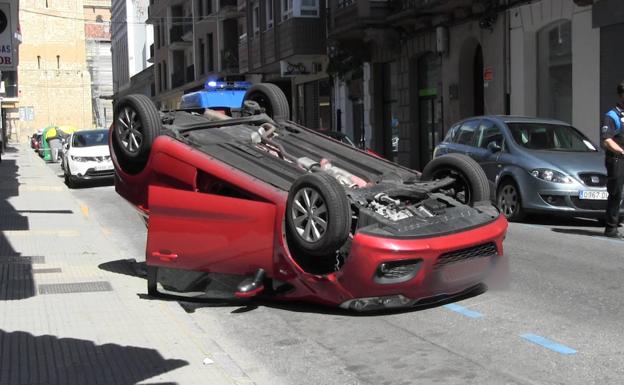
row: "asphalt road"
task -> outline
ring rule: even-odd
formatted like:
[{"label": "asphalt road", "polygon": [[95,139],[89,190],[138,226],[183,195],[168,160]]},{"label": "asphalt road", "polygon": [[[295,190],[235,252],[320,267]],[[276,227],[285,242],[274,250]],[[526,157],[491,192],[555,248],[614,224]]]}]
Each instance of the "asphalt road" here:
[{"label": "asphalt road", "polygon": [[[600,237],[602,230],[595,221],[532,218],[530,223],[512,223],[504,246],[511,263],[511,281],[506,291],[491,291],[459,301],[454,305],[380,316],[353,316],[323,308],[267,303],[245,306],[232,304],[179,302],[194,320],[207,330],[257,384],[498,384],[624,384],[624,242]],[[127,259],[144,259],[146,229],[131,206],[118,196],[111,185],[97,185],[71,191],[89,216],[100,223],[107,237],[127,253]]]}]

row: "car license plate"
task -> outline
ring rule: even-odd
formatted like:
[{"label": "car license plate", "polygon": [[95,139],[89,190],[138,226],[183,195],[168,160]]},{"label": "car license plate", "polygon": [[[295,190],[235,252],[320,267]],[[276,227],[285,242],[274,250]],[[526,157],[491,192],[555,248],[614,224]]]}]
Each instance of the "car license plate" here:
[{"label": "car license plate", "polygon": [[96,172],[97,171],[103,171],[112,170],[113,168],[113,166],[111,165],[99,165],[95,167]]},{"label": "car license plate", "polygon": [[580,191],[579,193],[579,197],[580,199],[591,200],[607,200],[608,198],[608,192],[606,191]]}]

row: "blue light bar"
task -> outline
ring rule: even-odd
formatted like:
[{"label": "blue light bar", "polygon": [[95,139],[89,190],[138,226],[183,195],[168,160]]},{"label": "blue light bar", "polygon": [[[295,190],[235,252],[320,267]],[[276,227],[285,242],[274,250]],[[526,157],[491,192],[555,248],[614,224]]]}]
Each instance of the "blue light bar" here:
[{"label": "blue light bar", "polygon": [[209,90],[230,89],[240,89],[245,90],[251,87],[252,84],[249,82],[240,82],[236,81],[234,82],[220,81],[212,80],[208,80],[205,84],[205,89]]}]

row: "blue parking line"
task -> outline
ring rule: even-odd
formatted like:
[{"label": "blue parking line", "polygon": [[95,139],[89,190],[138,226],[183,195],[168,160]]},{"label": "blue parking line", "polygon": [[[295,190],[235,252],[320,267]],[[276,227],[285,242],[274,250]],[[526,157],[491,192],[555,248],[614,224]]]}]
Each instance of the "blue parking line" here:
[{"label": "blue parking line", "polygon": [[547,339],[543,337],[534,334],[528,333],[520,336],[524,339],[539,345],[548,349],[564,355],[572,355],[577,353],[577,351],[569,347]]},{"label": "blue parking line", "polygon": [[444,307],[450,310],[471,318],[480,318],[484,316],[481,313],[471,310],[456,304],[447,304],[442,307]]}]

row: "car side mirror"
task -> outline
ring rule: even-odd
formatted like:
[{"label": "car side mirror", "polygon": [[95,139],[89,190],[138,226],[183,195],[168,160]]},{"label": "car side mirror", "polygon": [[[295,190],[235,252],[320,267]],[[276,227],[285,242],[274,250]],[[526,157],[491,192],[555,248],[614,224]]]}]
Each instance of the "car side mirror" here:
[{"label": "car side mirror", "polygon": [[493,141],[487,145],[487,148],[490,152],[495,153],[502,151],[502,148],[497,142]]}]

